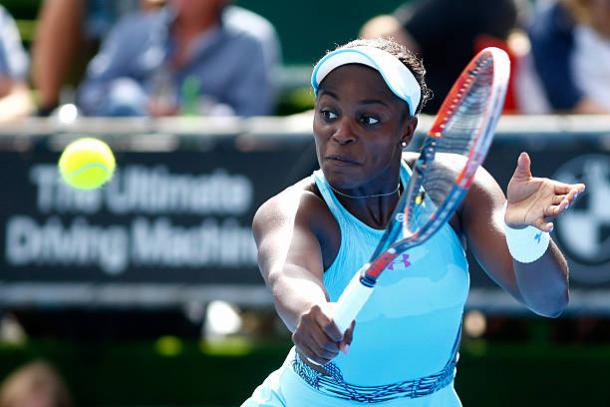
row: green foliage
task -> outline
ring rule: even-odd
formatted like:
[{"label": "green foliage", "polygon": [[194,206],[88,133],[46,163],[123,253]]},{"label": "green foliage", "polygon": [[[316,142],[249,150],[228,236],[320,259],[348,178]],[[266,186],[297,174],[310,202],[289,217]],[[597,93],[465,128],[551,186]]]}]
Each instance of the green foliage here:
[{"label": "green foliage", "polygon": [[367,20],[376,15],[392,13],[398,6],[406,2],[405,0],[387,0],[383,1],[353,0],[328,1],[324,0],[294,1],[269,0],[265,1],[255,0],[237,0],[237,4],[261,14],[273,23],[277,30],[282,43],[284,62],[288,64],[312,64],[323,55],[327,50],[332,49],[338,44],[357,38],[360,28]]},{"label": "green foliage", "polygon": [[43,0],[2,0],[0,4],[7,9],[14,18],[17,19],[35,20],[37,16],[39,7]]},{"label": "green foliage", "polygon": [[313,92],[310,87],[303,87],[285,91],[280,95],[276,109],[276,114],[282,116],[303,112],[312,109],[314,105],[314,99]]},{"label": "green foliage", "polygon": [[[32,359],[44,358],[56,366],[67,382],[77,404],[95,407],[192,405],[196,406],[238,406],[268,374],[280,366],[291,344],[287,341],[261,343],[232,339],[224,343],[202,343],[198,341],[180,341],[180,352],[173,353],[171,357],[159,353],[158,341],[119,343],[74,343],[31,340],[24,347],[0,346],[0,379],[6,376],[11,370]],[[530,343],[500,343],[477,340],[475,344],[466,340],[462,346],[456,382],[457,391],[465,406],[543,406],[610,405],[610,389],[606,384],[607,368],[610,364],[610,346],[585,346]]]},{"label": "green foliage", "polygon": [[16,21],[21,37],[22,41],[27,45],[31,43],[34,38],[36,27],[36,20],[28,20],[20,19]]}]

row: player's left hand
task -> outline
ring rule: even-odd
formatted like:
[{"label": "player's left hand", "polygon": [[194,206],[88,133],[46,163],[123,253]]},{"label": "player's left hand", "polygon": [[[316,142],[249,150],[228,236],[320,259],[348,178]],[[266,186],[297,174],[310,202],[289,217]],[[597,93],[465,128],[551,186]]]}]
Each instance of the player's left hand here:
[{"label": "player's left hand", "polygon": [[514,228],[519,228],[531,225],[547,233],[553,230],[552,220],[565,212],[585,189],[585,185],[581,183],[577,184],[568,184],[546,178],[533,177],[531,171],[531,161],[529,155],[524,152],[519,155],[516,168],[507,188],[507,207],[504,221],[507,225]]}]

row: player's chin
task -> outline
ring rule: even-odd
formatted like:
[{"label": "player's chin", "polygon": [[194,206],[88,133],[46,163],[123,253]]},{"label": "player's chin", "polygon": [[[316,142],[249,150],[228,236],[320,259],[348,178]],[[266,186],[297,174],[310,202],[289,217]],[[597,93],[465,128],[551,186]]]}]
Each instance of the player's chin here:
[{"label": "player's chin", "polygon": [[326,179],[333,187],[338,188],[352,188],[358,186],[359,176],[359,172],[352,168],[352,169],[344,167],[337,167],[329,166],[329,168],[323,167],[324,175]]}]

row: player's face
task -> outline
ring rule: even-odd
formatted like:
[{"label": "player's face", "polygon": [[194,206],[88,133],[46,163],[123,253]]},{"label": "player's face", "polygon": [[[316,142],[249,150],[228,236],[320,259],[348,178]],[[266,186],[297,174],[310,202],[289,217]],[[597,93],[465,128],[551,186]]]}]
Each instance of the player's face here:
[{"label": "player's face", "polygon": [[384,186],[384,180],[395,184],[399,172],[402,142],[409,142],[418,120],[409,116],[406,103],[393,94],[377,71],[363,65],[351,64],[334,69],[321,83],[316,101],[313,128],[316,144],[318,161],[328,181],[335,187],[347,189],[370,186]]}]

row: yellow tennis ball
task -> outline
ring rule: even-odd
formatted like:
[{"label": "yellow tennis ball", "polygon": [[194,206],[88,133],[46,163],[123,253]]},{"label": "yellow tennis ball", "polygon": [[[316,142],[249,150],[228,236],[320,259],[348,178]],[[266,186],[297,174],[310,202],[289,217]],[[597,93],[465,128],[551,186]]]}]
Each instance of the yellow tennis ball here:
[{"label": "yellow tennis ball", "polygon": [[111,149],[106,143],[98,139],[92,138],[81,138],[67,145],[59,159],[58,166],[61,174],[66,183],[75,188],[88,190],[98,188],[106,182],[112,177],[115,167],[115,159]]}]

